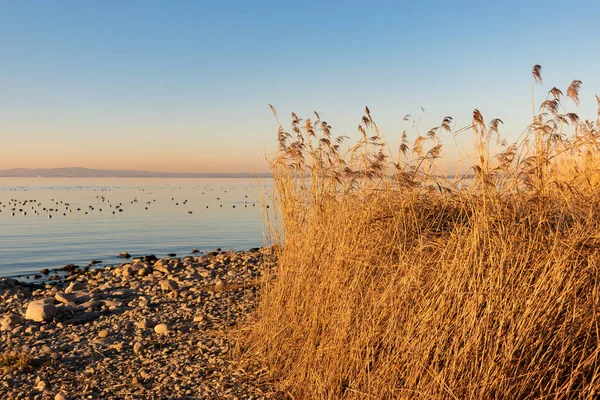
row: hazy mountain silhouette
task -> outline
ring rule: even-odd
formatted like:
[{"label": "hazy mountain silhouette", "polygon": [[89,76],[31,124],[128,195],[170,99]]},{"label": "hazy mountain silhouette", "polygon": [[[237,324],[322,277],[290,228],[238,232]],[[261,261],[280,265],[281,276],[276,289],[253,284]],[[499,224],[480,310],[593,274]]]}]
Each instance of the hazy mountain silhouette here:
[{"label": "hazy mountain silhouette", "polygon": [[[59,168],[39,169],[17,168],[4,170],[0,170],[0,177],[116,177],[139,178],[166,178],[170,177],[175,178],[242,178],[255,176],[258,174],[245,172],[237,173],[179,173],[163,172],[128,170],[93,169],[78,167],[71,168]],[[260,177],[270,177],[271,173],[260,173]]]}]

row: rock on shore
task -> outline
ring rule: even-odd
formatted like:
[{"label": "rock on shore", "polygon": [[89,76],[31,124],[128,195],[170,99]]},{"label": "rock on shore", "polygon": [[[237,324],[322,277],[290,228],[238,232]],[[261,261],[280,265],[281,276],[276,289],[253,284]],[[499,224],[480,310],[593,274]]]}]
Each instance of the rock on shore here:
[{"label": "rock on shore", "polygon": [[38,287],[23,284],[11,279],[0,279],[0,347],[3,353],[29,354],[29,367],[23,371],[12,371],[0,376],[0,398],[21,399],[88,399],[225,398],[254,399],[274,397],[259,371],[250,371],[234,364],[230,355],[232,348],[231,329],[255,308],[257,290],[262,274],[274,267],[275,259],[270,249],[255,249],[247,252],[212,253],[202,256],[159,259],[137,259],[119,266],[87,271],[74,270],[64,281],[53,281]]}]

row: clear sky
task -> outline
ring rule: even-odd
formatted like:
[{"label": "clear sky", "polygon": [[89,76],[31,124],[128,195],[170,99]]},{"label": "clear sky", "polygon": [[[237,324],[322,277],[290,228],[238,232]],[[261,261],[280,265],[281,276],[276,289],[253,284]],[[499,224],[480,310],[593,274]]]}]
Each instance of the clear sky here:
[{"label": "clear sky", "polygon": [[366,104],[392,144],[404,128],[402,117],[406,114],[419,115],[421,105],[427,110],[422,122],[424,131],[437,124],[446,114],[454,117],[458,125],[468,124],[473,108],[479,108],[487,119],[498,117],[506,121],[503,129],[507,139],[516,138],[531,119],[531,69],[534,64],[542,64],[544,83],[539,95],[554,86],[564,89],[575,78],[583,80],[581,116],[595,119],[595,94],[600,92],[600,1],[399,1],[385,2],[269,1],[52,1],[0,0],[0,169],[22,167],[81,167],[189,172],[235,172],[265,170],[263,155],[274,151],[277,126],[267,105],[273,103],[287,125],[292,110],[304,117],[317,109],[335,129],[335,133],[357,137],[356,128]]}]

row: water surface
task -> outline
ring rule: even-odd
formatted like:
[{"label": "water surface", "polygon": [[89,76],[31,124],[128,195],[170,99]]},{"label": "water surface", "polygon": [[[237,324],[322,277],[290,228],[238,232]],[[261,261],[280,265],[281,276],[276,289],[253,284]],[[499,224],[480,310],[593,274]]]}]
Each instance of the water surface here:
[{"label": "water surface", "polygon": [[[153,254],[159,257],[172,253],[182,256],[189,255],[192,249],[207,251],[217,249],[246,249],[263,245],[266,238],[263,220],[264,209],[260,197],[259,183],[256,179],[164,178],[0,178],[0,276],[15,276],[37,272],[44,268],[59,268],[67,264],[88,265],[91,260],[101,260],[99,266],[121,262],[117,255],[123,251],[135,256]],[[270,186],[270,181],[262,181],[263,191]]]}]

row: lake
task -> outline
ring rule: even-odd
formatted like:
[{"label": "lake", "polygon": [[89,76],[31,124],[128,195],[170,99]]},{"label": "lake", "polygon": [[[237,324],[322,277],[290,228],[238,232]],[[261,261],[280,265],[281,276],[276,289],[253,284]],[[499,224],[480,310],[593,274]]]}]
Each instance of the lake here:
[{"label": "lake", "polygon": [[205,252],[216,248],[240,250],[266,245],[266,229],[263,222],[263,214],[266,209],[261,200],[261,190],[266,193],[272,186],[272,180],[205,178],[0,178],[0,276],[17,276],[36,273],[45,268],[60,268],[67,264],[86,266],[93,260],[103,261],[98,267],[125,262],[118,254],[128,252],[132,257],[153,254],[160,258],[172,252],[180,257],[190,255],[193,248]]}]

